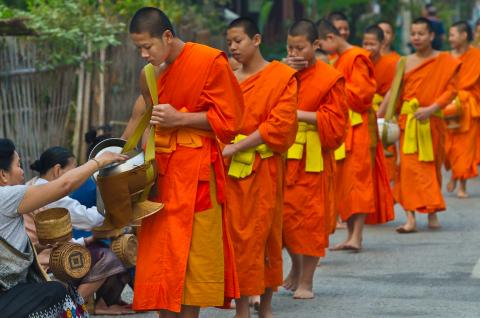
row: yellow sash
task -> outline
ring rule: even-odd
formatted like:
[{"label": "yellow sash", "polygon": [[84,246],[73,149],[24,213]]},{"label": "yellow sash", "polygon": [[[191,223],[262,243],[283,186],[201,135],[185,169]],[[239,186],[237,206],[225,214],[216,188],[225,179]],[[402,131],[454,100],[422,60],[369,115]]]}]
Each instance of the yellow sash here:
[{"label": "yellow sash", "polygon": [[[422,121],[417,120],[414,115],[417,110],[420,106],[419,101],[415,98],[409,101],[404,101],[401,110],[401,115],[407,115],[403,148],[403,152],[406,154],[411,154],[418,153],[419,161],[429,162],[434,161],[433,147],[430,123],[430,118]],[[441,113],[437,113],[433,115],[441,116]]]},{"label": "yellow sash", "polygon": [[[262,144],[256,147],[248,149],[237,153],[233,156],[229,168],[228,175],[237,178],[244,178],[252,174],[253,169],[253,165],[255,160],[255,153],[259,153],[261,160],[273,156],[273,152],[266,144]],[[247,136],[239,134],[234,139],[233,143],[237,143],[246,138]]]},{"label": "yellow sash", "polygon": [[[349,109],[349,115],[350,123],[351,127],[359,125],[363,123],[362,115]],[[346,147],[344,142],[341,146],[334,151],[334,156],[335,160],[340,160],[345,159],[346,155]]]},{"label": "yellow sash", "polygon": [[375,112],[377,112],[380,106],[384,99],[384,97],[378,94],[375,94],[372,101],[372,107]]},{"label": "yellow sash", "polygon": [[289,149],[287,155],[287,159],[302,159],[305,145],[306,147],[306,159],[305,172],[319,172],[323,171],[323,161],[321,144],[317,129],[315,125],[308,124],[304,122],[299,122],[295,142]]}]

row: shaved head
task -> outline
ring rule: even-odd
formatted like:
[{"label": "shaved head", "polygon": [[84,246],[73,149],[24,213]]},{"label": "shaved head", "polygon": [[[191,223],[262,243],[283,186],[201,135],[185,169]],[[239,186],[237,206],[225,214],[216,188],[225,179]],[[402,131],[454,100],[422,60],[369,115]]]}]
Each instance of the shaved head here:
[{"label": "shaved head", "polygon": [[310,43],[311,43],[315,42],[318,38],[318,33],[317,29],[315,25],[311,20],[305,19],[301,19],[296,22],[290,27],[288,31],[288,35],[293,36],[305,36]]}]

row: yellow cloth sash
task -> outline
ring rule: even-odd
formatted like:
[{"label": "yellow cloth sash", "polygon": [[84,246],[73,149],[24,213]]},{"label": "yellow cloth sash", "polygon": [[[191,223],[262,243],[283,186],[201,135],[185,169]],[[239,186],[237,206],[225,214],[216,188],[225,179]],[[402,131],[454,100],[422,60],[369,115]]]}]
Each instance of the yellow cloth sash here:
[{"label": "yellow cloth sash", "polygon": [[295,159],[300,160],[303,156],[304,148],[306,145],[306,157],[305,172],[319,172],[323,171],[323,162],[321,142],[315,125],[308,124],[304,122],[299,122],[295,142],[289,149],[287,153],[287,159]]},{"label": "yellow cloth sash", "polygon": [[[266,144],[262,144],[256,147],[248,149],[237,153],[233,156],[229,168],[228,175],[237,178],[244,178],[252,174],[253,169],[253,165],[255,160],[255,154],[258,153],[261,159],[264,159],[273,156],[273,152]],[[234,139],[233,143],[237,143],[248,137],[239,133]]]},{"label": "yellow cloth sash", "polygon": [[[349,115],[350,123],[351,127],[359,125],[363,123],[362,115],[349,109]],[[335,160],[340,160],[345,159],[346,155],[346,146],[344,142],[341,146],[334,151],[334,156]]]},{"label": "yellow cloth sash", "polygon": [[378,94],[375,94],[372,101],[372,107],[375,112],[377,112],[380,106],[384,99],[384,97]]},{"label": "yellow cloth sash", "polygon": [[[430,123],[430,118],[422,121],[417,120],[414,115],[420,106],[419,101],[415,98],[409,101],[404,101],[401,110],[401,115],[407,115],[403,148],[403,152],[406,154],[411,154],[418,153],[419,161],[429,162],[434,161],[433,147]],[[441,113],[435,113],[436,116],[441,116]]]}]

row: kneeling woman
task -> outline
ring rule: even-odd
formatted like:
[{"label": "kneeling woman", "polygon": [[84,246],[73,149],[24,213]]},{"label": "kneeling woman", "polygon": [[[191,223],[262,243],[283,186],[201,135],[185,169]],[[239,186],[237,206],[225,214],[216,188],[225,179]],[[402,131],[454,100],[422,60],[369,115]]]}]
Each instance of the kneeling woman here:
[{"label": "kneeling woman", "polygon": [[[132,312],[129,308],[125,308],[121,300],[121,294],[125,286],[129,281],[129,274],[118,257],[114,254],[108,246],[100,241],[94,241],[93,237],[89,236],[74,241],[87,247],[92,257],[92,265],[88,274],[77,283],[79,294],[88,302],[96,292],[97,302],[93,306],[93,314],[102,315],[127,314]],[[74,199],[66,196],[40,209],[23,215],[27,233],[34,245],[38,243],[38,238],[33,216],[42,210],[52,208],[66,208],[69,212],[73,229],[88,231],[103,224],[104,218],[98,211],[96,207],[87,208]],[[27,185],[39,185],[54,181],[77,166],[74,155],[68,150],[62,147],[50,147],[31,166],[32,170],[36,171],[41,175],[27,182]],[[38,258],[43,268],[48,272],[51,248],[47,248],[38,253]]]},{"label": "kneeling woman", "polygon": [[49,281],[37,260],[34,250],[24,227],[22,214],[36,210],[67,195],[78,187],[91,175],[98,169],[114,162],[126,160],[126,156],[110,153],[105,153],[95,161],[91,160],[79,167],[71,170],[55,180],[46,184],[31,186],[23,185],[24,175],[20,162],[19,156],[12,141],[5,139],[0,139],[0,264],[0,312],[2,318],[41,317],[49,318],[64,317],[88,317],[82,298],[74,291],[60,283]]}]

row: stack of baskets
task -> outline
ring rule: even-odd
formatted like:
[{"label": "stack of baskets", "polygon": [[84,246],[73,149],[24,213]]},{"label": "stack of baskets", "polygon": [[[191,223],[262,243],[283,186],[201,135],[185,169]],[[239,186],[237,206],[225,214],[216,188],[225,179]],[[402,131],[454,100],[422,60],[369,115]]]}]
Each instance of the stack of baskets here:
[{"label": "stack of baskets", "polygon": [[38,237],[40,244],[47,246],[51,245],[55,246],[52,251],[50,256],[49,265],[52,272],[57,279],[66,282],[76,281],[82,278],[89,272],[91,265],[91,256],[89,251],[83,246],[69,242],[72,237],[72,227],[69,213],[67,209],[61,208],[53,208],[39,212],[34,219]]}]

